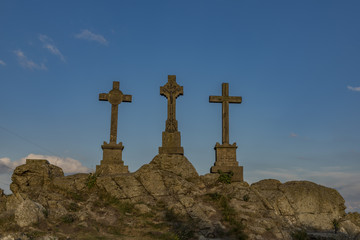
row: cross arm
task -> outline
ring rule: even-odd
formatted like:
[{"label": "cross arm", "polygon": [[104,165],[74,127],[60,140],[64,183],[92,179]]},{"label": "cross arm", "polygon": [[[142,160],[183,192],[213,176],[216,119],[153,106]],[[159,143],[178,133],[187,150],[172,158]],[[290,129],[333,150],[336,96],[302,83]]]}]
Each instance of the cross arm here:
[{"label": "cross arm", "polygon": [[227,96],[223,97],[225,96],[210,96],[209,98],[209,102],[220,103],[227,101],[227,102],[232,103],[238,103],[238,104],[242,102],[242,97],[237,97]]},{"label": "cross arm", "polygon": [[123,95],[122,101],[125,102],[132,102],[132,95]]},{"label": "cross arm", "polygon": [[166,96],[167,91],[166,91],[164,86],[161,86],[160,89],[160,95],[167,97]]},{"label": "cross arm", "polygon": [[242,97],[240,97],[230,96],[232,97],[228,97],[229,104],[230,103],[236,103],[238,104],[242,103]]},{"label": "cross arm", "polygon": [[99,101],[108,101],[108,94],[106,93],[100,93],[99,96]]},{"label": "cross arm", "polygon": [[219,103],[224,101],[224,97],[220,96],[209,96],[209,102],[212,102]]}]

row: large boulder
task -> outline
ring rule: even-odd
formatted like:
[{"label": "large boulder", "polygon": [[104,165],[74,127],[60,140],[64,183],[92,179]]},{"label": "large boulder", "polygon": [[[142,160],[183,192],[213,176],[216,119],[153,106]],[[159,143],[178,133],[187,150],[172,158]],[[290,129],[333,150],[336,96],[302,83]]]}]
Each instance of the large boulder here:
[{"label": "large boulder", "polygon": [[44,214],[46,211],[44,207],[40,204],[27,199],[28,200],[23,201],[18,207],[15,212],[15,220],[17,224],[21,227],[24,227],[32,225],[38,223],[45,218],[45,214]]},{"label": "large boulder", "polygon": [[360,214],[357,212],[351,212],[353,213],[348,213],[340,222],[340,231],[347,234],[351,237],[356,240],[360,240]]},{"label": "large boulder", "polygon": [[155,168],[166,171],[171,172],[185,179],[197,178],[199,176],[196,170],[190,162],[186,157],[182,155],[170,154],[158,154],[158,155],[154,157],[150,164],[151,165]]},{"label": "large boulder", "polygon": [[128,199],[134,202],[141,200],[149,204],[154,204],[154,201],[178,195],[185,195],[191,193],[199,193],[198,185],[190,181],[200,180],[198,174],[192,164],[182,155],[159,154],[148,164],[144,165],[134,173],[131,173],[108,176],[98,176],[96,182],[97,187],[104,190],[118,199]]},{"label": "large boulder", "polygon": [[270,179],[258,182],[251,185],[252,189],[260,194],[264,202],[268,203],[270,208],[274,209],[276,213],[284,217],[290,224],[322,230],[331,230],[333,227],[332,221],[335,219],[339,219],[345,216],[345,202],[342,196],[334,189],[326,187],[307,181],[292,181],[282,184],[277,180]]},{"label": "large boulder", "polygon": [[40,192],[46,190],[49,185],[51,184],[53,179],[57,177],[63,177],[64,175],[63,171],[61,168],[51,164],[46,160],[27,159],[26,164],[16,167],[12,176],[12,182],[10,186],[11,191],[15,194],[21,194],[25,199],[27,195],[31,198],[36,198]]}]

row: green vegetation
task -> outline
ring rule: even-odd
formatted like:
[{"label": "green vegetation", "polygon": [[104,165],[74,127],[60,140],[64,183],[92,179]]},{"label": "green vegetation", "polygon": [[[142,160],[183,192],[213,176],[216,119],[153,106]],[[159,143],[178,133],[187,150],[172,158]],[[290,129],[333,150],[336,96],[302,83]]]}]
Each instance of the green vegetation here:
[{"label": "green vegetation", "polygon": [[41,212],[43,212],[45,218],[48,218],[49,213],[47,209],[45,209]]},{"label": "green vegetation", "polygon": [[31,232],[25,233],[25,236],[28,237],[29,240],[33,240],[38,239],[41,237],[44,237],[42,236],[46,235],[46,233],[38,231],[33,231]]},{"label": "green vegetation", "polygon": [[105,206],[103,207],[111,206],[118,210],[119,211],[123,214],[128,213],[132,213],[135,211],[134,204],[128,201],[122,201],[113,196],[109,194],[104,192],[100,192],[99,194],[98,192],[99,200],[100,201],[94,202],[94,206]]},{"label": "green vegetation", "polygon": [[304,230],[298,230],[294,232],[291,235],[292,239],[295,240],[307,240],[309,239],[308,236],[307,232]]},{"label": "green vegetation", "polygon": [[246,194],[243,196],[243,200],[246,202],[248,202],[250,198],[248,194]]},{"label": "green vegetation", "polygon": [[332,222],[335,234],[337,234],[337,233],[340,228],[340,220],[336,219],[332,219],[334,220]]},{"label": "green vegetation", "polygon": [[223,218],[223,222],[224,221],[230,225],[231,231],[230,229],[230,234],[235,236],[238,240],[244,240],[248,239],[248,237],[246,233],[244,233],[245,226],[242,221],[239,221],[236,217],[236,212],[234,208],[230,206],[230,198],[227,196],[222,195],[218,193],[210,193],[212,194],[207,194],[210,198],[211,200],[215,201],[218,206],[221,210]]},{"label": "green vegetation", "polygon": [[182,216],[177,214],[171,209],[166,209],[165,216],[166,221],[170,223],[171,225],[171,230],[174,235],[166,239],[179,240],[185,240],[192,239],[194,236],[195,231],[197,223],[192,219],[188,217]]},{"label": "green vegetation", "polygon": [[86,197],[82,194],[75,192],[68,191],[66,194],[66,195],[75,201],[79,201],[82,202],[86,200]]},{"label": "green vegetation", "polygon": [[227,184],[230,184],[231,182],[231,180],[234,174],[233,172],[225,173],[220,170],[218,172],[220,175],[218,179],[218,183],[219,182]]},{"label": "green vegetation", "polygon": [[221,194],[217,193],[210,193],[206,195],[208,196],[213,200],[218,200],[223,196]]},{"label": "green vegetation", "polygon": [[97,180],[98,174],[94,173],[90,173],[87,179],[86,184],[86,185],[88,188],[89,189],[93,188],[95,185]]},{"label": "green vegetation", "polygon": [[61,222],[69,224],[74,222],[75,220],[75,219],[74,215],[70,214],[68,214],[61,217]]}]

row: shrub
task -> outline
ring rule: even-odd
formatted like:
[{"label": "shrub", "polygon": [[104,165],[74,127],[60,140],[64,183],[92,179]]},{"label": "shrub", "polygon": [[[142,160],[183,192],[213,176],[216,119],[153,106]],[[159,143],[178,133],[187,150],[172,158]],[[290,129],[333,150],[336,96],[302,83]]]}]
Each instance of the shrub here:
[{"label": "shrub", "polygon": [[61,217],[61,221],[64,223],[68,223],[69,224],[74,222],[75,221],[75,217],[71,214],[66,214],[68,215],[65,215]]},{"label": "shrub", "polygon": [[246,202],[248,202],[250,198],[248,194],[247,194],[243,196],[243,200]]},{"label": "shrub", "polygon": [[234,172],[225,173],[220,170],[217,172],[220,174],[218,180],[218,181],[222,183],[229,184],[231,183],[231,180],[234,174],[232,173]]},{"label": "shrub", "polygon": [[292,239],[295,240],[307,240],[309,239],[306,231],[304,230],[298,230],[294,232],[291,235]]},{"label": "shrub", "polygon": [[106,192],[100,192],[98,193],[99,199],[99,201],[94,203],[95,206],[105,206],[103,207],[111,206],[118,210],[123,214],[127,213],[131,213],[134,212],[135,209],[134,204],[128,201],[121,201],[115,197]]},{"label": "shrub", "polygon": [[216,201],[220,199],[222,196],[222,195],[216,192],[217,193],[208,193],[207,196],[209,196],[211,199],[212,200]]},{"label": "shrub", "polygon": [[96,183],[98,175],[94,173],[90,173],[88,177],[86,183],[86,187],[87,185],[88,189],[90,189],[94,187]]},{"label": "shrub", "polygon": [[42,211],[44,215],[45,218],[48,218],[49,213],[47,209],[43,209]]},{"label": "shrub", "polygon": [[248,239],[248,237],[244,230],[246,226],[243,223],[243,222],[236,219],[236,212],[234,208],[230,206],[229,200],[231,199],[227,196],[224,196],[220,194],[216,193],[212,193],[207,195],[210,196],[212,200],[216,201],[218,205],[221,210],[223,218],[223,221],[227,222],[230,226],[231,227],[230,234],[234,236],[239,240],[244,240]]},{"label": "shrub", "polygon": [[196,227],[196,222],[194,222],[194,220],[186,218],[185,216],[179,215],[175,213],[172,209],[167,209],[165,213],[165,218],[170,224],[171,222],[171,230],[174,235],[169,239],[180,240],[184,240],[193,239],[195,231],[194,230]]},{"label": "shrub", "polygon": [[340,227],[340,221],[337,219],[333,219],[333,221],[332,222],[335,234],[337,234],[338,231]]}]

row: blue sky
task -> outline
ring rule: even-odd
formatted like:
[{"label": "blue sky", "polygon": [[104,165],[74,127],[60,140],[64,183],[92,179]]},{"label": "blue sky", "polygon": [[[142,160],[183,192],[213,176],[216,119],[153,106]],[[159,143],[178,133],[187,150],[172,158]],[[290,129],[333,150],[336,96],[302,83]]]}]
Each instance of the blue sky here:
[{"label": "blue sky", "polygon": [[123,159],[131,171],[135,171],[144,164],[149,163],[158,152],[166,118],[166,99],[159,94],[161,86],[167,82],[167,75],[177,75],[177,82],[184,87],[184,95],[177,98],[177,116],[185,154],[201,175],[207,173],[214,162],[214,144],[221,141],[221,105],[207,102],[209,95],[221,95],[221,82],[229,82],[230,95],[243,97],[243,104],[230,106],[230,142],[236,142],[238,160],[244,167],[244,179],[250,183],[266,178],[275,178],[282,181],[297,180],[308,180],[338,189],[347,201],[348,211],[360,210],[360,109],[360,29],[360,3],[355,1],[151,1],[11,1],[0,1],[0,141],[0,188],[8,189],[12,169],[29,157],[44,157],[63,167],[67,173],[92,171],[102,158],[101,144],[109,139],[110,103],[98,101],[98,94],[110,91],[113,81],[120,81],[120,90],[133,96],[133,103],[122,103],[119,107],[118,139],[124,146]]}]

